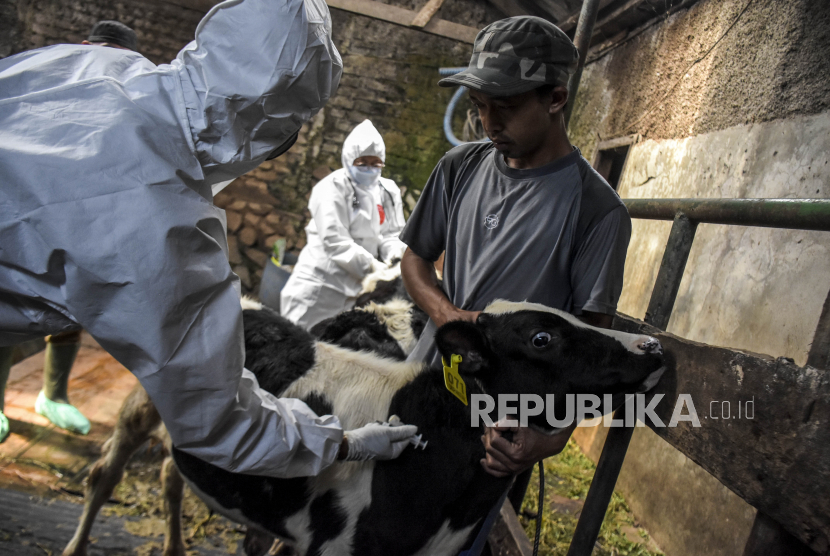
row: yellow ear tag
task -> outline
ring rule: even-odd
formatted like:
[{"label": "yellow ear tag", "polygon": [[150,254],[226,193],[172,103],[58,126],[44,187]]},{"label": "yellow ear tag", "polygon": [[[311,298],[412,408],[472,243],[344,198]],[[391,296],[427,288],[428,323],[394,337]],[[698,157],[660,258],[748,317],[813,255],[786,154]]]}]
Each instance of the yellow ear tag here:
[{"label": "yellow ear tag", "polygon": [[447,366],[446,360],[442,357],[445,385],[448,391],[458,398],[464,405],[468,405],[467,396],[466,385],[464,381],[460,376],[458,372],[458,364],[463,360],[461,355],[451,354],[451,365]]}]

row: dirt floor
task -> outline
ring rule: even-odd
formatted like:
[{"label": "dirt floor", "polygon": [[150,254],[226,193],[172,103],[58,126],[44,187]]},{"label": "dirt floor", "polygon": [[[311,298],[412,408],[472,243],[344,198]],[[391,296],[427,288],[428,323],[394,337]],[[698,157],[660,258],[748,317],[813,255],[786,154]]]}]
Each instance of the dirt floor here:
[{"label": "dirt floor", "polygon": [[[86,334],[71,375],[69,390],[70,399],[92,422],[91,432],[85,437],[58,429],[43,417],[34,412],[34,403],[42,384],[43,352],[30,357],[12,368],[6,391],[5,412],[10,421],[11,435],[0,447],[0,555],[59,555],[72,536],[82,509],[83,483],[89,468],[100,454],[100,448],[112,429],[121,403],[136,382],[135,378]],[[149,556],[161,554],[163,521],[159,476],[163,454],[160,446],[148,446],[141,448],[128,466],[124,479],[116,489],[109,504],[105,505],[93,529],[89,556],[130,554]],[[184,506],[184,530],[189,554],[207,556],[242,554],[243,528],[213,514],[191,493],[187,491]]]}]

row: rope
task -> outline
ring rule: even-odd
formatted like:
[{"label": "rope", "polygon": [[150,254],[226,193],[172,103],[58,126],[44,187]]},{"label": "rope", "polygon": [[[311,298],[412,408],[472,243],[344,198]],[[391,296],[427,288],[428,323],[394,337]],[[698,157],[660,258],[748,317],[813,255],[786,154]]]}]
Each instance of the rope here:
[{"label": "rope", "polygon": [[539,494],[536,524],[536,529],[533,550],[533,556],[537,556],[540,541],[544,495],[544,473],[543,462],[541,459],[538,463],[539,469]]}]

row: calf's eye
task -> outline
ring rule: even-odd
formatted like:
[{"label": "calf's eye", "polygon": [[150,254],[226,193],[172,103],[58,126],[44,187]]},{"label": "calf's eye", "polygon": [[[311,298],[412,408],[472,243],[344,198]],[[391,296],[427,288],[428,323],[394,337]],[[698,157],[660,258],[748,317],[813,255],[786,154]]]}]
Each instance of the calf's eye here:
[{"label": "calf's eye", "polygon": [[546,332],[538,332],[532,339],[532,343],[534,347],[541,348],[546,346],[550,342],[551,338],[550,334]]}]

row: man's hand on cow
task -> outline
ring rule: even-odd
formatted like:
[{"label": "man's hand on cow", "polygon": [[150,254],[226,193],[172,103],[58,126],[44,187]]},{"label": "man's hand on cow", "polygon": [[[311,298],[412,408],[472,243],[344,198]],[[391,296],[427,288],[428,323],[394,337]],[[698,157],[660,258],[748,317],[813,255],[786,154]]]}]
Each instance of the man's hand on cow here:
[{"label": "man's hand on cow", "polygon": [[426,312],[438,328],[451,321],[463,320],[475,323],[481,311],[468,311],[457,308],[449,299],[439,283],[433,261],[422,258],[408,247],[404,253],[401,262],[401,275],[405,288],[419,307]]},{"label": "man's hand on cow", "polygon": [[439,313],[432,315],[433,320],[439,328],[448,322],[461,320],[475,323],[482,311],[469,311],[460,309],[448,303],[446,308]]},{"label": "man's hand on cow", "polygon": [[[481,464],[488,473],[497,477],[503,477],[520,473],[533,465],[538,461],[557,454],[562,451],[575,428],[575,424],[553,435],[547,435],[527,427],[505,426],[500,422],[491,427],[487,427],[482,439],[486,453],[485,458],[481,460]],[[512,439],[505,438],[506,431],[512,433]]]},{"label": "man's hand on cow", "polygon": [[350,461],[358,461],[374,459],[385,460],[397,458],[403,451],[417,433],[417,426],[400,424],[400,420],[394,423],[395,415],[386,423],[370,423],[360,428],[345,432],[338,458]]}]

